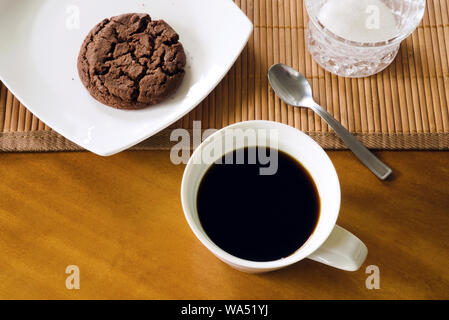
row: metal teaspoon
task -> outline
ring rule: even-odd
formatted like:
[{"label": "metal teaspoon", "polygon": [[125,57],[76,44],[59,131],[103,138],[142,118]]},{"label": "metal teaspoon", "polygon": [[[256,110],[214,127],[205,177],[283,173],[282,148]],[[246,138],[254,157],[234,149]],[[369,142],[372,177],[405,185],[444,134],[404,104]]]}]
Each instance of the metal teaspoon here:
[{"label": "metal teaspoon", "polygon": [[276,64],[269,69],[268,73],[268,77],[272,87],[277,95],[286,103],[295,107],[305,107],[311,109],[327,122],[332,127],[336,133],[351,150],[363,164],[367,167],[381,180],[385,180],[391,175],[392,170],[371,152],[344,127],[328,112],[314,101],[311,87],[307,79],[300,73],[294,69],[284,64]]}]

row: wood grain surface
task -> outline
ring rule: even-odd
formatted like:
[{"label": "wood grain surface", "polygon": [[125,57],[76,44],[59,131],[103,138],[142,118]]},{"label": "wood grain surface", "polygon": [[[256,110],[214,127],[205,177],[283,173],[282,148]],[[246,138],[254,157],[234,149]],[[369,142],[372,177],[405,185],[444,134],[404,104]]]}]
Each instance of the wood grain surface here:
[{"label": "wood grain surface", "polygon": [[[306,260],[284,270],[262,275],[249,275],[234,270],[218,260],[202,246],[190,230],[184,218],[179,197],[183,167],[171,164],[168,152],[128,152],[109,158],[101,158],[89,153],[33,154],[0,154],[0,298],[5,299],[284,299],[438,299],[449,299],[449,153],[399,152],[380,152],[381,158],[394,168],[396,175],[392,181],[380,182],[348,152],[330,152],[341,180],[342,192],[342,208],[338,223],[360,237],[369,248],[369,256],[363,267],[355,273],[346,272]],[[72,291],[67,290],[65,269],[69,265],[76,265],[80,268],[81,289]],[[368,265],[377,265],[380,269],[380,290],[368,290],[365,286]]]}]

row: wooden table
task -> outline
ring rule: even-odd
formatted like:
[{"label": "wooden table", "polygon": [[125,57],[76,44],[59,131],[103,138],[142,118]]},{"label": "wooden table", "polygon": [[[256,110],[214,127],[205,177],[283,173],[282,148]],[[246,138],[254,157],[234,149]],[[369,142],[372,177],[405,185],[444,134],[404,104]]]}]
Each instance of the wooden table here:
[{"label": "wooden table", "polygon": [[[329,152],[341,179],[342,193],[342,207],[339,223],[360,237],[369,248],[369,255],[364,267],[353,273],[341,271],[306,260],[282,271],[261,275],[251,275],[238,272],[219,261],[201,245],[190,230],[184,218],[179,197],[183,166],[175,166],[170,161],[168,152],[128,152],[109,158],[101,158],[88,153],[34,154],[0,154],[0,299],[19,298],[134,299],[362,299],[449,298],[449,153],[413,152],[382,152],[380,157],[393,167],[396,173],[393,181],[381,182],[359,164],[350,152]],[[80,290],[68,290],[65,286],[67,265],[77,265],[80,270]],[[380,290],[368,290],[365,285],[368,265],[377,265],[380,270]]]}]

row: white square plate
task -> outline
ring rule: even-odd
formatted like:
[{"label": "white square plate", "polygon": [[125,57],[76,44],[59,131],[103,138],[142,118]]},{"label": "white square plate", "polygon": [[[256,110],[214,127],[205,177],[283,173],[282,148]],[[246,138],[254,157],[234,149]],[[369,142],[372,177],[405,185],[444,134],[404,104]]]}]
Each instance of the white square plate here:
[{"label": "white square plate", "polygon": [[[232,0],[13,0],[0,0],[0,78],[16,97],[34,114],[57,132],[86,149],[100,155],[107,156],[124,150],[152,136],[184,116],[202,101],[216,86],[230,69],[245,46],[253,28],[252,24]],[[79,80],[77,69],[77,57],[85,36],[102,19],[128,12],[148,12],[154,20],[162,19],[169,23],[179,34],[187,55],[186,75],[183,84],[174,96],[159,105],[136,111],[120,111],[103,105],[92,98]]]}]

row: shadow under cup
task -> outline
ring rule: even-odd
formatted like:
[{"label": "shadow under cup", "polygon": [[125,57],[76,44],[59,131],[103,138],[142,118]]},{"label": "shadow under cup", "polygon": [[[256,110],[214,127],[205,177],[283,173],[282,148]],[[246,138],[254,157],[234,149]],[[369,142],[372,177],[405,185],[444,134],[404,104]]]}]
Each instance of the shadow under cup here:
[{"label": "shadow under cup", "polygon": [[[334,228],[340,208],[340,187],[338,177],[332,162],[322,148],[313,140],[305,134],[294,128],[278,123],[266,121],[250,121],[233,125],[217,132],[211,136],[195,151],[186,168],[184,175],[181,189],[182,203],[186,218],[191,228],[199,240],[213,253],[220,259],[235,268],[247,272],[265,272],[281,268],[297,262],[307,257],[319,248],[326,240]],[[321,206],[319,219],[314,231],[308,240],[296,252],[285,258],[274,261],[264,262],[250,261],[233,256],[220,248],[208,237],[201,224],[197,209],[197,194],[202,179],[212,164],[234,150],[253,147],[265,147],[279,150],[289,155],[302,164],[311,176],[317,188]],[[240,144],[222,143],[228,138],[233,141],[235,137],[241,137],[255,134],[257,139],[240,139]],[[209,156],[212,150],[222,150],[218,153]]]}]

